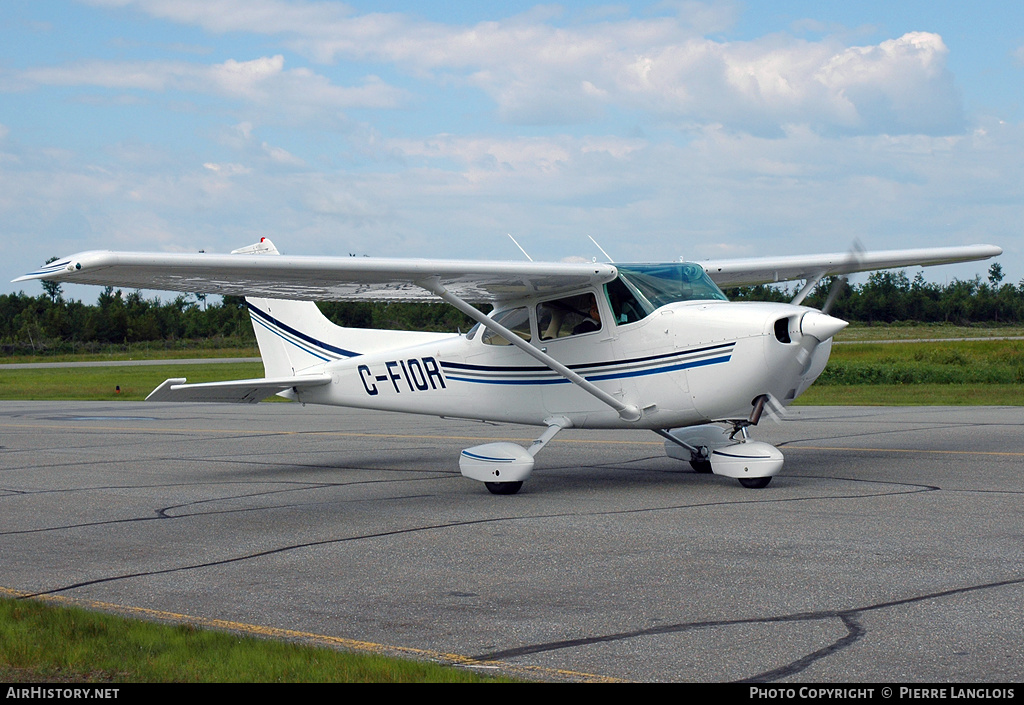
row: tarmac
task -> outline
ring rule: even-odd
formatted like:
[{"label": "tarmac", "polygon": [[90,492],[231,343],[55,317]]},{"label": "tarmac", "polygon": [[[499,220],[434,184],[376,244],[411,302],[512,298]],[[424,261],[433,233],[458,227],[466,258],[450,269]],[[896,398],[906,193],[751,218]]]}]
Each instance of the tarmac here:
[{"label": "tarmac", "polygon": [[53,599],[147,618],[199,624],[356,650],[409,656],[540,680],[825,683],[1020,682],[1024,677],[1024,428],[1024,407],[795,407],[780,421],[764,418],[751,437],[778,445],[787,458],[782,473],[763,490],[744,489],[734,480],[698,473],[665,455],[661,439],[647,431],[563,431],[537,457],[537,468],[517,496],[495,496],[458,473],[459,450],[494,439],[530,442],[540,431],[526,427],[275,403],[243,405],[100,402],[0,402],[0,594]]}]

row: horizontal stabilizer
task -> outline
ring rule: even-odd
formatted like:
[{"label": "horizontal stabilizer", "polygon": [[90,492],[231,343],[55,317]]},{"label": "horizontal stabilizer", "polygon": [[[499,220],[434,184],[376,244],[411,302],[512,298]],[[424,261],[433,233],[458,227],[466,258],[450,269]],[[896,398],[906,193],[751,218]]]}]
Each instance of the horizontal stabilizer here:
[{"label": "horizontal stabilizer", "polygon": [[186,384],[186,378],[174,378],[166,380],[147,397],[146,401],[177,402],[207,402],[256,403],[270,396],[287,390],[324,385],[330,383],[332,379],[330,375],[311,375],[290,377],[249,379],[207,383]]}]

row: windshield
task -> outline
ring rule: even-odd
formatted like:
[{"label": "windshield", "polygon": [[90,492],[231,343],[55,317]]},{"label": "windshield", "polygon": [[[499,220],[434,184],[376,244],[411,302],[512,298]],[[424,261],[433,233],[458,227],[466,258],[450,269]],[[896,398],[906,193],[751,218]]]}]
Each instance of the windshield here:
[{"label": "windshield", "polygon": [[670,303],[699,300],[727,300],[726,296],[708,276],[698,263],[680,263],[637,265],[616,265],[619,273],[619,278],[605,286],[616,320],[619,324],[634,322],[648,315],[658,308]]}]

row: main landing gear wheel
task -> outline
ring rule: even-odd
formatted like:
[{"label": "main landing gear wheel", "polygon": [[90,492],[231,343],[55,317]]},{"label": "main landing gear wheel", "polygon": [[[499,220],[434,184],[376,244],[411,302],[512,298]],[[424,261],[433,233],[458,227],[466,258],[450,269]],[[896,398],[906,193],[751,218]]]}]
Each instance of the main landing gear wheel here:
[{"label": "main landing gear wheel", "polygon": [[691,460],[690,465],[696,473],[703,474],[712,473],[712,468],[710,460],[706,459],[702,459],[700,460]]},{"label": "main landing gear wheel", "polygon": [[746,488],[755,489],[760,489],[765,487],[771,482],[772,476],[767,477],[749,478],[738,478],[741,485]]},{"label": "main landing gear wheel", "polygon": [[491,493],[497,495],[509,495],[516,494],[521,488],[524,482],[520,481],[515,482],[485,482],[484,484]]}]

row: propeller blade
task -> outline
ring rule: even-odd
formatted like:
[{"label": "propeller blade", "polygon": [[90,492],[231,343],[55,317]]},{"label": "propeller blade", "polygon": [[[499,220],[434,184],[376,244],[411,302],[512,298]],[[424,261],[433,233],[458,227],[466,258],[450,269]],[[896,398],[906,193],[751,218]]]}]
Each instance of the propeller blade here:
[{"label": "propeller blade", "polygon": [[[848,279],[847,275],[840,275],[833,280],[833,283],[825,303],[821,310],[823,314],[828,314],[831,310],[842,291],[847,284]],[[859,239],[855,239],[851,245],[845,264],[849,268],[856,268],[862,259],[863,254],[865,250]]]}]

